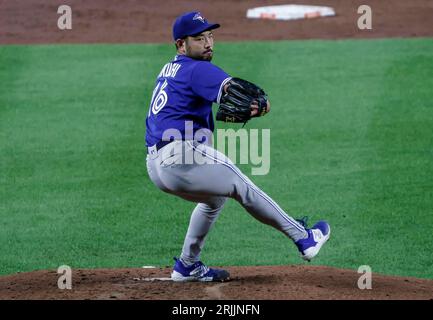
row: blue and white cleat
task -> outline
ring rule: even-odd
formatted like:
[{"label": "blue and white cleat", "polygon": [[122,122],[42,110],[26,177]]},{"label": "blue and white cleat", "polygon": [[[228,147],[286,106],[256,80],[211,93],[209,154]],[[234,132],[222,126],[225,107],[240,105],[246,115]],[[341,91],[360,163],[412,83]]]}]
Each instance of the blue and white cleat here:
[{"label": "blue and white cleat", "polygon": [[324,221],[320,221],[314,225],[311,229],[305,229],[308,233],[308,238],[299,240],[295,243],[299,250],[303,259],[309,261],[315,257],[319,252],[321,248],[328,240],[330,236],[331,231],[330,227],[328,223]]},{"label": "blue and white cleat", "polygon": [[175,262],[176,261],[172,272],[171,277],[174,282],[190,282],[194,281],[207,282],[222,282],[230,280],[230,274],[226,270],[209,268],[200,261],[199,261],[188,267],[184,266],[180,259],[174,258]]}]

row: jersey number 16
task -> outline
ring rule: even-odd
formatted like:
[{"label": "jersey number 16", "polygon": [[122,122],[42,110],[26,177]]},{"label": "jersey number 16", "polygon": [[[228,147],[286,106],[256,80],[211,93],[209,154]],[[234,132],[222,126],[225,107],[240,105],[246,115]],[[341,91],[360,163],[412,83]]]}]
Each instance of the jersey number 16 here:
[{"label": "jersey number 16", "polygon": [[153,91],[151,103],[151,107],[149,111],[149,115],[150,115],[150,111],[152,111],[152,113],[156,115],[165,105],[167,103],[168,99],[167,93],[163,90],[167,87],[168,84],[166,79],[161,86],[161,82],[160,81]]}]

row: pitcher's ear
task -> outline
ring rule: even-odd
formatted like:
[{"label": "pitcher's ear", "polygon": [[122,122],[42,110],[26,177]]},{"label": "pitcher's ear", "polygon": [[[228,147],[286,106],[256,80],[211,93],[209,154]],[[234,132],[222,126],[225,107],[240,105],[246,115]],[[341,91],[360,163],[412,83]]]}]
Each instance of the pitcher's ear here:
[{"label": "pitcher's ear", "polygon": [[177,39],[175,43],[176,49],[179,49],[183,47],[185,43],[185,39],[186,41],[185,37],[184,39]]}]

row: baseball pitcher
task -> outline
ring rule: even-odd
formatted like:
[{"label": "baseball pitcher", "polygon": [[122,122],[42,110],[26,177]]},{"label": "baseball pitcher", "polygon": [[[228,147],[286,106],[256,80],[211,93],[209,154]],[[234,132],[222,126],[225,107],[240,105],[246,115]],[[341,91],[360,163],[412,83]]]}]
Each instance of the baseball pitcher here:
[{"label": "baseball pitcher", "polygon": [[269,225],[283,233],[295,243],[303,259],[310,260],[317,255],[322,246],[330,238],[330,226],[326,221],[320,221],[309,229],[304,221],[295,219],[286,214],[284,210],[237,168],[232,161],[212,147],[210,141],[214,126],[212,103],[220,104],[215,118],[221,121],[245,123],[254,117],[261,117],[270,112],[270,101],[263,89],[248,81],[231,76],[212,63],[214,39],[213,30],[219,28],[219,24],[210,23],[198,12],[189,12],[178,17],[173,26],[173,37],[177,52],[173,60],[165,64],[157,77],[146,121],[147,169],[150,178],[157,187],[165,192],[198,204],[192,213],[180,258],[176,258],[171,276],[174,281],[227,281],[230,276],[226,270],[210,268],[200,261],[200,254],[204,246],[205,239],[222,210],[227,199],[231,198],[239,202],[248,213],[261,222]]}]

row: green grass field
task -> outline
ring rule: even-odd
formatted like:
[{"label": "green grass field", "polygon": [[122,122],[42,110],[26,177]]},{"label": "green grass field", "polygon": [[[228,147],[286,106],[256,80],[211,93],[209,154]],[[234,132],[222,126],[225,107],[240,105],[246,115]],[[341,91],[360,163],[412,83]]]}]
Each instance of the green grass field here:
[{"label": "green grass field", "polygon": [[[332,224],[333,236],[313,264],[356,269],[361,265],[370,265],[373,272],[433,278],[433,104],[433,39],[394,39],[389,40],[313,41],[217,43],[214,62],[232,75],[246,78],[264,87],[270,96],[272,111],[267,117],[249,122],[246,128],[271,128],[271,170],[267,176],[251,176],[252,180],[295,217],[310,215],[310,221],[325,218]],[[145,166],[144,121],[155,78],[163,65],[175,55],[173,45],[48,45],[44,46],[0,46],[0,274],[54,268],[66,263],[73,268],[140,267],[144,265],[168,266],[180,252],[193,204],[162,193],[149,180]],[[230,201],[209,236],[202,258],[211,265],[279,265],[303,263],[294,245],[281,234],[253,219],[236,202]],[[249,166],[241,167],[249,175]]]}]

